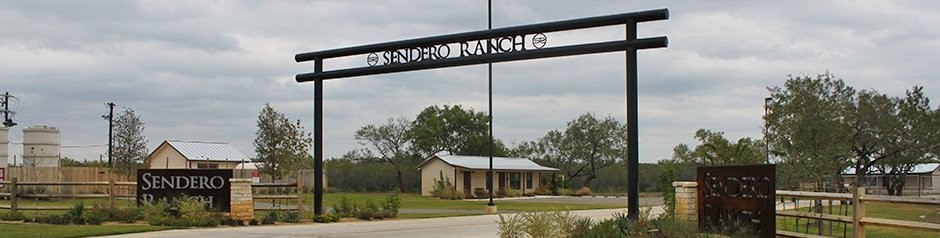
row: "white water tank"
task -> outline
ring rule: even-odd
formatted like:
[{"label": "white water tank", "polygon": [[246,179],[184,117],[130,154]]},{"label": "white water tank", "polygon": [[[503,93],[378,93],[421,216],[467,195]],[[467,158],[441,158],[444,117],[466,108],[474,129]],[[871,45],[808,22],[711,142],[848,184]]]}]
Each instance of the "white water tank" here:
[{"label": "white water tank", "polygon": [[43,125],[23,128],[23,167],[58,167],[59,163],[60,147],[60,133],[57,128]]},{"label": "white water tank", "polygon": [[8,138],[9,128],[7,127],[0,127],[0,168],[4,168],[8,167],[8,156],[9,156],[8,152],[9,136]]}]

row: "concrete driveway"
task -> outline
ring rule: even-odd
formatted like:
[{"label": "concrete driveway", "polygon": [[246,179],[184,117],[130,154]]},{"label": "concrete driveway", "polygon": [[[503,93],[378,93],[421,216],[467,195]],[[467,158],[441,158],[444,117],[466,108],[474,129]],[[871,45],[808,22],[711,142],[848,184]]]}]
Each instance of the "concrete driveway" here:
[{"label": "concrete driveway", "polygon": [[[410,238],[433,237],[496,237],[498,215],[478,215],[472,216],[418,219],[349,222],[322,224],[317,223],[293,225],[259,226],[173,230],[122,235],[113,237],[129,237],[152,238],[164,237],[169,238],[194,237],[218,238],[227,237],[265,238],[286,237],[394,237]],[[609,218],[615,213],[626,213],[626,209],[602,209],[598,210],[573,211],[570,213],[593,218],[596,220]],[[662,206],[652,207],[652,213],[659,214],[664,210]]]}]

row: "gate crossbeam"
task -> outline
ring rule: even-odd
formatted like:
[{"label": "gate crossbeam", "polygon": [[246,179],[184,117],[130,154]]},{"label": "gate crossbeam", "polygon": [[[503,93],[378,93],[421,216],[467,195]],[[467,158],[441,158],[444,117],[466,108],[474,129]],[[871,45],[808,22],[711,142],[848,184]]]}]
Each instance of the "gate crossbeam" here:
[{"label": "gate crossbeam", "polygon": [[642,49],[667,47],[667,37],[636,39],[633,43],[625,40],[546,48],[537,50],[519,51],[494,54],[475,55],[457,58],[449,58],[437,60],[422,61],[373,67],[363,67],[344,69],[315,73],[297,74],[296,82],[304,82],[378,74],[390,73],[459,66],[524,60],[555,57],[623,51],[629,48]]}]

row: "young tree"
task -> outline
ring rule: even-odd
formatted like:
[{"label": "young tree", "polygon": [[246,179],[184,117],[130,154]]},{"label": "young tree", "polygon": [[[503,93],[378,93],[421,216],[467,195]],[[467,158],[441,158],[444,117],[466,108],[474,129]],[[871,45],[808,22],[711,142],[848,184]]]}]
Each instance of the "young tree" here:
[{"label": "young tree", "polygon": [[257,157],[252,161],[260,163],[257,169],[263,173],[271,175],[273,180],[281,179],[283,176],[294,173],[303,168],[308,167],[303,164],[306,158],[310,157],[308,150],[312,143],[309,132],[305,132],[304,128],[299,120],[293,123],[283,114],[278,112],[267,103],[265,103],[264,107],[260,112],[257,123],[258,128],[254,142]]},{"label": "young tree", "polygon": [[368,146],[366,154],[377,154],[379,159],[383,162],[391,165],[395,168],[400,191],[405,193],[407,187],[405,183],[404,176],[404,171],[414,172],[413,167],[416,163],[417,157],[409,154],[410,140],[407,136],[407,131],[412,128],[412,123],[403,117],[397,118],[389,118],[385,124],[379,126],[369,125],[364,126],[355,132],[354,136],[360,145]]},{"label": "young tree", "polygon": [[623,158],[626,152],[626,127],[609,116],[599,121],[593,114],[587,113],[574,120],[569,122],[567,128],[563,133],[553,129],[537,141],[523,143],[516,147],[514,154],[531,158],[544,165],[559,168],[568,178],[585,177],[581,187],[589,187],[592,181],[597,178],[597,169],[604,167]]},{"label": "young tree", "polygon": [[142,133],[145,127],[143,122],[133,109],[127,108],[120,113],[114,121],[113,148],[112,155],[114,159],[112,169],[116,173],[125,176],[125,178],[129,178],[133,176],[137,169],[143,166],[143,162],[147,155],[146,140]]}]

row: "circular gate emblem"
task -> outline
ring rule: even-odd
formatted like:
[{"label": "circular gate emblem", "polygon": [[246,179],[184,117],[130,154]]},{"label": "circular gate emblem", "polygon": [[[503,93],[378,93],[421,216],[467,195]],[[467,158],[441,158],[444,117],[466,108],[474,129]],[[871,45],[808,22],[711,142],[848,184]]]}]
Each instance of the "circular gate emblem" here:
[{"label": "circular gate emblem", "polygon": [[540,33],[538,33],[532,37],[532,44],[535,48],[539,49],[543,48],[546,44],[547,42],[547,38],[544,34]]},{"label": "circular gate emblem", "polygon": [[376,53],[370,53],[367,57],[367,62],[370,66],[374,66],[377,65],[379,58]]}]

